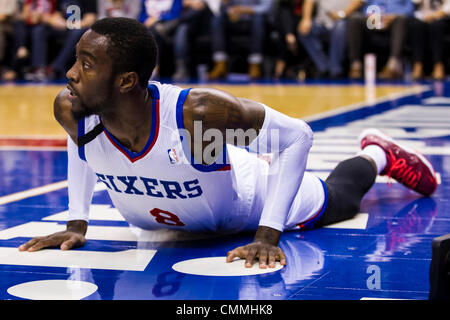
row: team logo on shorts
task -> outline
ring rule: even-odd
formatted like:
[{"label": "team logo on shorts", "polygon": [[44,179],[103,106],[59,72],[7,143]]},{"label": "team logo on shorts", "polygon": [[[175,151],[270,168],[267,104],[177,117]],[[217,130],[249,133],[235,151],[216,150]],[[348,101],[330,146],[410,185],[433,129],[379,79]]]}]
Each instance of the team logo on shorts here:
[{"label": "team logo on shorts", "polygon": [[171,164],[175,164],[178,163],[179,159],[175,149],[173,148],[171,149],[169,149],[168,152],[169,159],[171,163]]}]

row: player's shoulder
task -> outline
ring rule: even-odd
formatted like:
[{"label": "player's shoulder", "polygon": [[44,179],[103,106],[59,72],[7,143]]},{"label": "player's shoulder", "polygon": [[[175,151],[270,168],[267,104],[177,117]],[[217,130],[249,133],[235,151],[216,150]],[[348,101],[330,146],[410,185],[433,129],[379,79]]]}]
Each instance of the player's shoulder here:
[{"label": "player's shoulder", "polygon": [[57,95],[54,100],[54,110],[55,116],[58,120],[71,110],[71,103],[68,98],[69,92],[70,91],[66,88],[62,89]]},{"label": "player's shoulder", "polygon": [[213,88],[201,87],[197,87],[191,89],[186,99],[186,105],[195,108],[199,111],[204,111],[206,107],[212,106],[216,109],[236,102],[236,98],[227,92],[217,89]]},{"label": "player's shoulder", "polygon": [[202,119],[209,114],[222,114],[227,119],[235,117],[242,120],[245,117],[255,112],[260,112],[263,108],[260,103],[258,103],[252,100],[240,98],[235,96],[231,93],[219,89],[213,88],[197,87],[199,88],[194,88],[190,91],[185,104],[185,108]]},{"label": "player's shoulder", "polygon": [[67,88],[65,88],[59,92],[55,98],[53,103],[54,111],[54,117],[72,138],[76,141],[77,136],[78,126],[77,122],[74,118],[71,111],[72,106],[70,100],[68,99],[69,91]]}]

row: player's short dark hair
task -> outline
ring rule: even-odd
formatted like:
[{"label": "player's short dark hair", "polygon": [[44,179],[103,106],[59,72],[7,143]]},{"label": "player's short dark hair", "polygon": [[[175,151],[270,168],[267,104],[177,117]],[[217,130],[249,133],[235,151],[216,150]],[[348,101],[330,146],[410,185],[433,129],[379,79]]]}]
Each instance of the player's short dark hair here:
[{"label": "player's short dark hair", "polygon": [[101,35],[108,37],[109,41],[109,45],[107,52],[113,61],[113,75],[124,72],[136,72],[139,77],[139,83],[141,87],[146,88],[149,80],[155,67],[157,59],[157,45],[153,35],[145,26],[138,21],[134,19],[118,17],[119,18],[105,18],[97,21],[91,26],[91,30]]}]

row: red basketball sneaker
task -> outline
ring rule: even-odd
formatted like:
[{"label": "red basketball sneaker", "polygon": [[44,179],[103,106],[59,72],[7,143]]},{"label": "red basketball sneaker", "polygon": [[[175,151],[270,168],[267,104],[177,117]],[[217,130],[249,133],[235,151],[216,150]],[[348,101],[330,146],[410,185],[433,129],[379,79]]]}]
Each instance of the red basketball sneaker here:
[{"label": "red basketball sneaker", "polygon": [[429,196],[434,192],[437,187],[437,181],[435,172],[430,162],[424,156],[417,152],[411,150],[398,144],[390,137],[376,129],[366,129],[360,134],[359,139],[361,148],[364,149],[366,146],[374,144],[380,147],[385,151],[387,160],[386,168],[379,175],[386,175],[393,178],[407,187],[425,196]]}]

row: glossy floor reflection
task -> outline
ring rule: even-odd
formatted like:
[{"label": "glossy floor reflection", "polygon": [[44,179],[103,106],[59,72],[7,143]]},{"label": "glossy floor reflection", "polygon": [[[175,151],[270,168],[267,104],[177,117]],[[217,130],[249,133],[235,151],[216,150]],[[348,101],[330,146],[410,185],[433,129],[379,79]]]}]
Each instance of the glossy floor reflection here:
[{"label": "glossy floor reflection", "polygon": [[264,299],[275,300],[384,298],[389,299],[427,299],[429,289],[428,274],[431,257],[431,242],[433,238],[450,232],[450,88],[447,83],[438,94],[430,87],[419,94],[403,96],[309,121],[315,132],[315,139],[307,169],[324,178],[338,162],[355,154],[358,149],[356,138],[362,129],[371,126],[377,127],[426,155],[434,165],[441,182],[432,198],[422,198],[397,183],[388,184],[386,180],[380,178],[364,199],[359,218],[342,225],[302,232],[287,232],[282,235],[280,244],[287,257],[288,265],[280,270],[252,275],[234,275],[233,266],[218,266],[216,271],[223,275],[202,275],[201,263],[197,275],[172,267],[176,264],[189,259],[216,258],[224,257],[229,249],[251,242],[253,234],[218,236],[169,232],[151,232],[130,228],[113,207],[104,189],[100,184],[94,195],[90,224],[85,247],[68,252],[50,249],[34,253],[21,253],[16,250],[18,246],[32,237],[64,229],[67,212],[67,188],[53,183],[66,181],[67,160],[65,150],[33,149],[0,149],[0,299],[213,299]]}]

